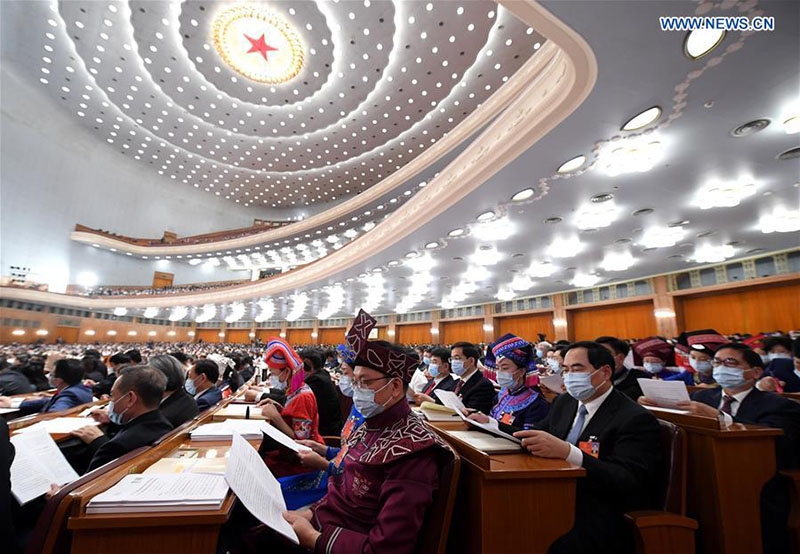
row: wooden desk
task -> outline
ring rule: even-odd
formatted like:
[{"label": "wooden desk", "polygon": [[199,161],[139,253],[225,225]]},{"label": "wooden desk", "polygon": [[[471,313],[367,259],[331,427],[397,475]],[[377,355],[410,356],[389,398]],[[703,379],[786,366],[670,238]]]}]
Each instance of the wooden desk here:
[{"label": "wooden desk", "polygon": [[[12,420],[8,422],[9,430],[11,434],[23,428],[39,422],[64,417],[76,417],[84,410],[93,406],[105,404],[105,400],[99,400],[82,404],[69,409],[52,412],[32,414]],[[70,434],[50,434],[57,443],[70,437]]]},{"label": "wooden desk", "polygon": [[469,427],[463,422],[434,422],[429,424],[462,456],[462,465],[447,552],[454,554],[500,552],[523,552],[527,554],[545,553],[554,541],[573,527],[577,478],[585,476],[585,470],[571,465],[562,460],[538,458],[522,451],[518,454],[486,454],[450,434],[449,430],[465,430]]},{"label": "wooden desk", "polygon": [[687,515],[699,521],[697,553],[734,554],[758,554],[762,552],[761,528],[759,515],[761,490],[766,482],[776,474],[775,437],[782,434],[782,430],[749,425],[735,424],[727,429],[721,429],[717,419],[653,410],[654,416],[681,426],[687,432],[688,458],[687,493]]}]

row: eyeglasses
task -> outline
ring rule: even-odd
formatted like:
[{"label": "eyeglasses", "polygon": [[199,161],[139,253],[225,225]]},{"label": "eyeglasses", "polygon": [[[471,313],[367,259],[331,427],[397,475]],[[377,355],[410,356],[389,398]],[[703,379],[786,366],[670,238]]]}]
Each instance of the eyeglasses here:
[{"label": "eyeglasses", "polygon": [[739,368],[742,363],[741,361],[735,358],[726,358],[722,360],[715,358],[711,360],[712,367],[718,367],[722,365],[732,368]]},{"label": "eyeglasses", "polygon": [[364,386],[372,382],[387,379],[392,379],[388,376],[381,377],[370,379],[354,380],[354,386],[358,388],[370,388],[366,386]]}]

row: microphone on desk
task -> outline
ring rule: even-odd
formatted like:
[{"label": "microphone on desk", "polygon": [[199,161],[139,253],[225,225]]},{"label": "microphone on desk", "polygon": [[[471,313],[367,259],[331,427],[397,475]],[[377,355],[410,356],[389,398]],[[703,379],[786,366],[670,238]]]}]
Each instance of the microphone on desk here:
[{"label": "microphone on desk", "polygon": [[245,419],[250,419],[250,408],[248,405],[246,408]]}]

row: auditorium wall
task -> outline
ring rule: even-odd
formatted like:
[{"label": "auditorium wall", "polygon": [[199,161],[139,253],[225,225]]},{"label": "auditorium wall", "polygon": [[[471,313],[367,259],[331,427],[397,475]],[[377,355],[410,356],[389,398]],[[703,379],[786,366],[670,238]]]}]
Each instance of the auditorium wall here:
[{"label": "auditorium wall", "polygon": [[55,291],[62,291],[66,285],[76,283],[78,274],[88,271],[98,274],[100,285],[151,285],[154,270],[175,273],[175,284],[247,278],[247,272],[233,272],[221,267],[192,266],[167,260],[147,261],[113,253],[69,240],[76,222],[128,236],[158,238],[167,229],[181,236],[249,226],[254,218],[283,219],[291,215],[286,211],[244,207],[158,174],[150,167],[125,155],[79,123],[78,118],[59,107],[41,89],[21,79],[4,62],[0,81],[2,98],[0,130],[2,201],[0,206],[1,272],[8,276],[10,266],[30,267],[31,279],[51,283]]}]

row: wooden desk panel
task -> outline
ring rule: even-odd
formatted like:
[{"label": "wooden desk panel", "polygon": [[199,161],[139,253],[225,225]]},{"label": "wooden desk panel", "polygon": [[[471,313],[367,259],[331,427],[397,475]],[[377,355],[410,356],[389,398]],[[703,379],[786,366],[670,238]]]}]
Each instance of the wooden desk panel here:
[{"label": "wooden desk panel", "polygon": [[727,429],[711,429],[707,418],[659,412],[658,417],[680,426],[687,432],[688,452],[687,498],[687,515],[699,521],[697,553],[732,554],[760,554],[762,550],[760,516],[760,494],[765,483],[775,475],[777,470],[774,438],[782,434],[781,430],[749,425],[735,424]]},{"label": "wooden desk panel", "polygon": [[518,454],[488,454],[481,452],[446,431],[468,429],[465,423],[436,422],[429,424],[462,456],[462,468],[453,516],[448,551],[454,554],[500,552],[524,552],[528,554],[545,553],[553,541],[570,530],[574,522],[576,486],[577,479],[585,475],[585,471],[560,460],[538,458],[522,452]]}]

